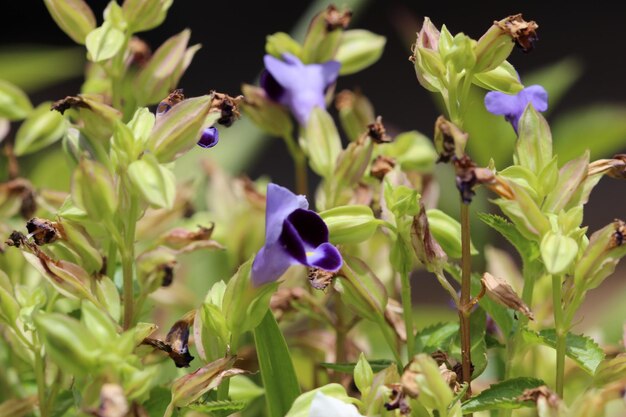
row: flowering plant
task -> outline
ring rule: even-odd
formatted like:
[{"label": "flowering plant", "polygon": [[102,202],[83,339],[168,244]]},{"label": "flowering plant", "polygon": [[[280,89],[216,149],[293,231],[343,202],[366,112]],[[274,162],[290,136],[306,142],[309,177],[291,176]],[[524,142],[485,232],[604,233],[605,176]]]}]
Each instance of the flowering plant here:
[{"label": "flowering plant", "polygon": [[[624,343],[595,331],[579,331],[580,311],[589,292],[604,284],[626,252],[626,224],[618,219],[589,234],[583,210],[603,176],[626,179],[626,156],[591,160],[589,149],[576,156],[555,152],[550,126],[544,117],[555,101],[551,81],[527,86],[508,59],[515,45],[530,53],[536,44],[538,25],[517,14],[494,22],[477,41],[424,18],[409,57],[419,83],[443,105],[431,139],[416,131],[399,132],[386,126],[367,97],[358,90],[335,91],[340,77],[367,69],[381,58],[386,39],[365,29],[350,29],[352,11],[329,6],[314,16],[301,42],[282,32],[268,36],[258,83],[242,85],[241,94],[214,92],[188,98],[178,84],[198,49],[187,29],[167,40],[153,52],[135,35],[161,25],[172,5],[172,0],[111,0],[98,27],[91,7],[83,0],[43,0],[52,18],[73,41],[85,46],[89,62],[81,92],[34,107],[21,87],[0,79],[0,131],[7,169],[0,185],[0,229],[4,237],[0,252],[0,387],[0,416],[64,417],[86,415],[102,417],[266,415],[270,417],[528,415],[544,417],[617,416],[625,413],[626,355]],[[293,161],[295,190],[284,187],[278,179],[235,177],[211,155],[232,141],[240,119],[248,119],[259,130],[282,139]],[[23,166],[30,153],[47,167],[55,150],[63,154],[69,168],[66,188],[50,189]],[[432,317],[414,297],[431,276],[451,300]],[[514,146],[503,153],[483,137],[494,131],[515,134]],[[510,243],[521,263],[521,270],[509,253],[492,245],[497,233]],[[437,163],[450,166],[454,181],[434,169]],[[192,179],[182,177],[186,166],[193,166]]]}]

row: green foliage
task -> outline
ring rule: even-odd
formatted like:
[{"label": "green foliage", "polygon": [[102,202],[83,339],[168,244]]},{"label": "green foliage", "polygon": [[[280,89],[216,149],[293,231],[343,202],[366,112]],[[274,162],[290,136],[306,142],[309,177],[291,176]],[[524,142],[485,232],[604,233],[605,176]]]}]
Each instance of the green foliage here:
[{"label": "green foliage", "polygon": [[525,390],[535,388],[544,385],[543,381],[534,378],[520,377],[493,384],[487,389],[476,396],[464,402],[462,406],[463,413],[466,414],[486,410],[509,409],[515,409],[523,407],[532,407],[533,403],[529,401],[520,401],[519,397],[523,394]]}]

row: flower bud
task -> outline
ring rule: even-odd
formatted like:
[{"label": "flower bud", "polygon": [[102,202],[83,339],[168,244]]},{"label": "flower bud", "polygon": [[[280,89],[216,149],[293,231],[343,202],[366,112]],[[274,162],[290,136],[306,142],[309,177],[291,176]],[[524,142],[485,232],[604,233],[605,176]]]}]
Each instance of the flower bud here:
[{"label": "flower bud", "polygon": [[53,260],[42,252],[38,250],[35,255],[27,252],[23,252],[24,258],[37,270],[43,275],[56,290],[66,297],[73,298],[95,300],[90,290],[90,275],[80,266],[70,262],[62,260]]},{"label": "flower bud", "polygon": [[242,84],[242,91],[244,95],[244,99],[241,105],[243,112],[260,128],[272,135],[280,137],[286,137],[290,136],[293,129],[293,124],[289,113],[285,107],[278,104],[271,100],[266,96],[265,91],[261,88],[246,84]]},{"label": "flower bud", "polygon": [[32,111],[22,125],[19,128],[16,134],[14,151],[16,156],[23,156],[37,151],[58,141],[64,134],[67,126],[63,116],[55,112],[50,111],[50,102],[40,104],[34,111]]},{"label": "flower bud", "polygon": [[116,27],[108,21],[105,21],[101,26],[91,31],[87,36],[85,40],[85,44],[88,54],[88,59],[93,62],[99,62],[107,60],[118,54],[124,45],[124,32]]},{"label": "flower bud", "polygon": [[165,18],[168,10],[172,4],[174,0],[124,0],[122,7],[124,17],[128,24],[128,32],[133,33],[146,31],[152,29],[161,25]]},{"label": "flower bud", "polygon": [[79,207],[86,211],[91,218],[97,221],[108,218],[112,218],[117,209],[118,203],[116,188],[112,177],[108,170],[102,165],[97,162],[86,159],[82,159],[73,174],[71,192],[74,203]]},{"label": "flower bud", "polygon": [[418,34],[417,33],[416,47],[428,49],[432,50],[436,52],[439,48],[440,32],[433,24],[429,17],[424,17],[424,21],[420,30]]},{"label": "flower bud", "polygon": [[341,63],[339,75],[349,75],[360,71],[370,66],[379,60],[382,55],[386,42],[386,38],[366,30],[357,29],[345,31],[342,36],[337,52],[334,59]]},{"label": "flower bud", "polygon": [[[461,248],[461,226],[459,222],[442,211],[437,209],[430,209],[426,211],[430,231],[434,239],[438,242],[449,257],[457,259],[461,258],[462,251]],[[471,243],[471,254],[475,255],[479,253]]]},{"label": "flower bud", "polygon": [[329,230],[329,241],[334,244],[360,243],[369,239],[375,232],[381,220],[376,219],[370,207],[362,205],[350,205],[346,206],[335,207],[320,213],[320,217],[324,220]]},{"label": "flower bud", "polygon": [[98,141],[108,145],[117,121],[121,119],[122,115],[120,111],[102,102],[102,98],[95,95],[84,94],[77,96],[69,96],[53,103],[51,109],[59,112],[62,114],[69,109],[74,109],[78,112],[78,117],[82,122],[81,130],[89,139]]},{"label": "flower bud", "polygon": [[122,387],[116,384],[106,383],[102,385],[100,393],[100,405],[97,412],[98,417],[122,417],[126,416],[130,409]]},{"label": "flower bud", "polygon": [[346,9],[339,11],[334,5],[329,5],[326,9],[314,17],[309,26],[304,42],[302,53],[302,62],[306,64],[325,62],[333,59],[340,43],[343,31],[349,24],[352,14],[350,10]]},{"label": "flower bud", "polygon": [[350,141],[354,141],[361,137],[367,126],[375,122],[375,116],[373,107],[371,103],[361,92],[357,91],[353,92],[349,90],[344,90],[336,95],[335,103],[338,111],[341,124]]},{"label": "flower bud", "polygon": [[532,312],[524,302],[515,292],[506,280],[494,276],[488,273],[484,273],[481,282],[486,292],[487,296],[497,303],[522,313],[531,320],[534,320],[534,316]]},{"label": "flower bud", "polygon": [[87,36],[96,26],[96,19],[90,7],[82,0],[43,0],[52,17],[59,27],[73,40],[80,44],[84,44]]},{"label": "flower bud", "polygon": [[514,67],[509,62],[505,60],[499,66],[492,70],[485,72],[475,74],[472,80],[473,83],[480,87],[488,90],[499,91],[508,94],[515,94],[521,91],[524,87],[521,83],[518,75]]},{"label": "flower bud", "polygon": [[304,138],[301,138],[304,144],[305,149],[310,159],[310,166],[317,174],[324,178],[331,178],[336,167],[338,157],[341,151],[341,141],[334,122],[329,114],[323,109],[316,107],[312,111],[304,133]]},{"label": "flower bud", "polygon": [[184,100],[162,116],[157,121],[147,141],[147,146],[152,149],[157,159],[160,163],[170,162],[172,161],[196,145],[201,131],[207,127],[206,119],[209,112],[213,96],[205,95]]},{"label": "flower bud", "polygon": [[494,23],[478,41],[475,47],[475,53],[477,58],[475,70],[477,73],[490,71],[499,66],[502,62],[508,58],[514,46],[514,39],[511,32],[507,30],[507,22],[517,16],[510,16],[500,21]]},{"label": "flower bud", "polygon": [[130,180],[136,191],[147,202],[153,207],[169,209],[173,207],[176,190],[176,183],[174,174],[168,169],[160,164],[154,155],[149,153],[145,153],[142,158],[131,163],[128,167],[128,173]]},{"label": "flower bud", "polygon": [[41,313],[35,316],[35,323],[40,336],[43,340],[46,352],[60,368],[77,376],[84,376],[90,374],[97,363],[99,351],[98,341],[91,334],[87,328],[76,319],[57,313]]},{"label": "flower bud", "polygon": [[439,155],[439,162],[448,162],[454,156],[461,158],[465,152],[465,148],[469,135],[465,132],[461,131],[456,125],[446,119],[442,116],[439,116],[435,124],[434,142],[436,150]]},{"label": "flower bud", "polygon": [[411,229],[411,239],[413,248],[417,257],[424,266],[430,271],[435,271],[442,272],[443,268],[447,261],[447,257],[446,253],[431,233],[428,219],[424,205],[420,201],[420,210],[419,214],[413,217],[413,221]]},{"label": "flower bud", "polygon": [[368,136],[364,136],[360,139],[350,143],[346,149],[341,151],[337,159],[337,163],[334,174],[331,181],[334,198],[329,205],[333,206],[341,202],[340,193],[344,190],[351,190],[363,177],[371,160],[374,147],[373,141]]},{"label": "flower bud", "polygon": [[288,53],[297,57],[301,57],[303,47],[288,34],[283,32],[278,32],[266,37],[265,52],[281,60],[284,53]]},{"label": "flower bud", "polygon": [[23,91],[16,86],[4,80],[0,80],[0,118],[6,118],[13,121],[23,119],[31,112],[33,108],[29,98]]},{"label": "flower bud", "polygon": [[417,397],[420,403],[429,409],[444,410],[448,407],[453,400],[453,392],[443,378],[440,370],[435,360],[425,353],[416,355],[405,369],[401,379],[403,391],[413,397]]},{"label": "flower bud", "polygon": [[433,167],[438,158],[437,152],[434,148],[431,140],[417,131],[410,131],[399,134],[395,137],[393,142],[379,147],[381,154],[387,157],[390,157],[405,170],[430,171]]},{"label": "flower bud", "polygon": [[446,52],[441,51],[444,63],[449,64],[459,73],[464,70],[467,71],[472,71],[476,62],[476,57],[474,51],[474,45],[475,41],[462,33],[459,33],[454,36],[452,43]]},{"label": "flower bud", "polygon": [[143,293],[149,294],[156,290],[162,286],[167,286],[171,284],[173,279],[174,269],[177,263],[175,253],[172,251],[163,247],[159,247],[155,249],[144,253],[137,257],[136,263],[137,267],[137,279]]},{"label": "flower bud", "polygon": [[101,270],[103,266],[103,261],[102,256],[99,251],[95,248],[94,243],[84,227],[75,222],[65,219],[60,219],[60,226],[63,238],[61,242],[70,248],[78,254],[82,265],[88,272],[92,274]]}]

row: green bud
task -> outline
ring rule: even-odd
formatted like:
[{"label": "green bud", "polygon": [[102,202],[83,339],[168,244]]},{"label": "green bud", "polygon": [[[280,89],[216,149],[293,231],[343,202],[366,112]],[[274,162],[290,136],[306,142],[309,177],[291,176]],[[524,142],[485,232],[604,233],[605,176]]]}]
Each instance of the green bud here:
[{"label": "green bud", "polygon": [[539,182],[535,173],[523,166],[519,165],[512,165],[499,172],[498,175],[506,181],[509,182],[513,181],[524,189],[531,197],[536,202],[541,202],[538,191],[539,187]]},{"label": "green bud", "polygon": [[283,32],[278,32],[266,37],[265,49],[266,53],[280,59],[284,53],[288,53],[300,58],[302,55],[302,46],[288,34]]},{"label": "green bud", "polygon": [[346,149],[341,151],[338,157],[334,174],[330,180],[331,186],[331,200],[328,205],[332,207],[345,200],[340,198],[341,191],[347,191],[350,199],[352,195],[352,188],[362,180],[372,159],[374,144],[370,137],[366,136],[362,136],[359,140],[350,143]]},{"label": "green bud", "polygon": [[114,324],[109,317],[100,310],[92,303],[88,301],[83,301],[81,311],[81,322],[89,331],[96,340],[99,345],[104,345],[110,343],[112,339],[117,339],[117,332]]},{"label": "green bud", "polygon": [[79,207],[86,211],[90,218],[97,221],[108,218],[112,218],[117,209],[118,203],[116,188],[112,177],[108,170],[102,165],[97,162],[86,159],[82,159],[73,174],[71,192],[73,201]]},{"label": "green bud", "polygon": [[343,254],[344,263],[335,280],[335,288],[341,295],[343,301],[360,316],[373,321],[380,320],[384,317],[388,299],[387,292],[384,285],[365,262],[355,257]]},{"label": "green bud", "polygon": [[152,207],[170,209],[173,207],[176,190],[176,180],[173,172],[161,165],[153,154],[145,153],[141,159],[131,163],[128,168],[128,174],[136,192],[140,194]]},{"label": "green bud", "polygon": [[579,205],[572,208],[566,211],[562,210],[558,215],[558,225],[563,234],[568,235],[573,232],[582,224],[583,218],[583,206]]},{"label": "green bud", "polygon": [[334,244],[360,243],[369,239],[375,232],[381,220],[376,219],[371,208],[364,205],[348,205],[333,208],[320,213],[320,215],[328,227],[330,236],[329,240]]},{"label": "green bud", "polygon": [[187,48],[191,32],[187,29],[170,38],[157,49],[148,62],[140,71],[137,75],[133,86],[133,90],[138,103],[142,105],[158,103],[162,98],[167,96],[176,86],[184,70],[190,62],[197,48]]},{"label": "green bud", "polygon": [[373,383],[373,370],[362,352],[354,369],[354,380],[357,387],[359,391],[362,395],[366,395]]},{"label": "green bud", "polygon": [[432,170],[438,158],[437,153],[433,146],[433,142],[428,138],[422,134],[416,131],[410,131],[402,133],[395,137],[393,142],[379,145],[378,149],[381,155],[393,158],[400,165],[403,170],[409,170],[428,171]]},{"label": "green bud", "polygon": [[557,275],[567,271],[578,252],[578,246],[575,240],[570,237],[558,233],[548,232],[542,239],[540,247],[541,256],[548,273]]},{"label": "green bud", "polygon": [[474,43],[476,42],[463,33],[459,33],[454,36],[452,43],[445,53],[444,53],[442,49],[441,53],[443,60],[446,64],[451,64],[454,69],[459,73],[464,70],[468,71],[472,71],[476,61],[476,57],[474,53]]},{"label": "green bud", "polygon": [[269,302],[272,295],[278,286],[278,282],[274,282],[255,287],[251,280],[251,269],[252,261],[248,259],[238,270],[233,277],[229,280],[223,297],[222,308],[228,328],[235,338],[247,331],[254,329],[262,320],[266,312],[269,308]]},{"label": "green bud", "polygon": [[119,53],[123,46],[125,40],[124,33],[106,20],[101,26],[93,30],[87,35],[85,44],[88,52],[88,57],[91,62],[100,62],[111,58]]},{"label": "green bud", "polygon": [[363,94],[358,91],[353,92],[349,90],[344,90],[336,95],[336,107],[339,113],[340,122],[343,129],[347,135],[350,141],[354,141],[361,137],[366,130],[367,126],[375,122],[375,118],[374,109],[370,101]]},{"label": "green bud", "polygon": [[122,31],[125,31],[127,27],[127,23],[124,17],[122,9],[116,1],[112,0],[108,4],[104,10],[104,20],[109,23],[114,27]]},{"label": "green bud", "polygon": [[339,75],[349,75],[360,71],[370,66],[379,60],[382,55],[385,45],[387,39],[383,36],[377,35],[368,30],[350,30],[343,32],[337,52],[334,58],[341,63]]},{"label": "green bud", "polygon": [[122,7],[123,14],[128,24],[128,32],[135,33],[149,30],[161,25],[165,18],[168,10],[172,4],[174,0],[124,0]]},{"label": "green bud", "polygon": [[92,274],[102,270],[103,262],[102,256],[99,251],[95,248],[92,240],[85,228],[76,223],[66,219],[61,219],[60,224],[62,231],[63,238],[60,242],[66,245],[78,254],[82,265],[88,272]]},{"label": "green bud", "polygon": [[17,156],[21,156],[35,152],[58,141],[64,135],[67,126],[64,117],[56,112],[50,111],[50,102],[40,104],[33,112],[31,112],[16,133],[14,151]]},{"label": "green bud", "polygon": [[211,113],[213,121],[207,124],[207,118],[211,107],[212,95],[203,95],[205,96],[196,97],[185,100],[176,105],[158,120],[147,141],[147,147],[153,151],[158,161],[162,163],[171,162],[195,146],[200,137],[201,131],[220,117],[218,112]]},{"label": "green bud", "polygon": [[620,260],[626,253],[626,244],[624,244],[624,237],[626,233],[626,224],[620,220],[617,220],[592,234],[587,247],[581,259],[577,262],[574,274],[574,287],[589,290],[595,288],[603,282],[605,278],[612,274]]},{"label": "green bud", "polygon": [[119,321],[121,314],[121,301],[119,292],[112,279],[106,276],[100,276],[96,281],[95,294],[97,299],[100,303],[114,320]]},{"label": "green bud", "polygon": [[131,129],[126,125],[120,121],[117,121],[113,134],[111,142],[111,158],[112,162],[118,171],[126,171],[130,163],[134,161],[140,153],[140,147],[137,145]]},{"label": "green bud", "polygon": [[242,84],[242,91],[245,98],[241,105],[243,111],[257,126],[273,136],[284,137],[290,137],[293,129],[293,124],[289,113],[285,107],[277,104],[266,96],[265,91],[261,88],[246,84]]},{"label": "green bud", "polygon": [[96,26],[96,19],[90,7],[82,0],[43,0],[52,17],[57,24],[71,39],[80,44],[85,44],[86,37]]},{"label": "green bud", "polygon": [[90,374],[96,365],[99,353],[98,341],[94,338],[89,330],[77,320],[59,313],[40,313],[35,318],[35,323],[38,331],[43,340],[46,352],[61,369],[77,376],[85,376]]},{"label": "green bud", "polygon": [[[454,39],[452,35],[445,24],[441,27],[441,32],[438,37],[439,43],[438,41],[438,50],[442,56],[448,54],[453,45]],[[436,50],[437,48],[430,48]]]},{"label": "green bud", "polygon": [[58,111],[62,114],[69,109],[74,109],[78,112],[78,117],[82,122],[82,126],[81,130],[88,139],[100,142],[108,146],[114,128],[117,121],[121,119],[122,115],[120,111],[102,102],[102,98],[96,95],[85,94],[77,96],[69,96],[52,104],[52,109]]},{"label": "green bud", "polygon": [[526,108],[519,122],[518,129],[519,134],[515,150],[515,157],[518,164],[537,174],[547,165],[552,161],[552,137],[549,126],[544,117],[529,104]]},{"label": "green bud", "polygon": [[542,206],[542,210],[546,212],[558,213],[563,209],[567,208],[569,203],[579,191],[587,177],[590,153],[587,149],[580,157],[570,160],[559,170],[558,179],[553,189],[547,196]]},{"label": "green bud", "polygon": [[504,29],[503,25],[507,19],[505,19],[499,22],[495,22],[478,41],[475,47],[475,52],[477,60],[475,70],[476,73],[491,71],[500,65],[503,61],[507,59],[513,49],[514,43],[513,39],[509,33]]},{"label": "green bud", "polygon": [[0,117],[14,121],[24,119],[33,109],[32,105],[27,95],[20,89],[16,86],[4,80],[0,80]]},{"label": "green bud", "polygon": [[534,200],[522,186],[514,182],[507,182],[514,194],[512,200],[499,199],[494,201],[511,220],[515,223],[518,230],[527,238],[532,240],[539,241],[545,234],[551,230],[550,222]]},{"label": "green bud", "polygon": [[508,94],[516,94],[524,88],[519,79],[514,67],[509,62],[505,60],[495,69],[485,72],[474,74],[472,82],[478,86],[485,89],[499,91]]},{"label": "green bud", "polygon": [[155,116],[148,108],[144,107],[138,109],[133,116],[133,118],[128,122],[127,126],[131,129],[132,135],[134,139],[141,143],[146,143],[155,124]]},{"label": "green bud", "polygon": [[[461,226],[458,221],[440,210],[436,209],[429,209],[426,213],[430,231],[433,237],[441,246],[447,255],[452,258],[458,259],[462,257],[461,240]],[[476,248],[471,244],[470,254],[474,255],[478,254]]]},{"label": "green bud", "polygon": [[419,202],[420,196],[415,189],[402,185],[393,185],[391,180],[387,177],[384,178],[384,196],[387,207],[393,214],[398,219],[406,215],[413,216],[420,212]]},{"label": "green bud", "polygon": [[10,326],[15,325],[19,313],[20,307],[16,301],[13,295],[6,289],[0,286],[0,320],[6,324]]},{"label": "green bud", "polygon": [[425,17],[421,30],[417,35],[417,38],[411,59],[413,61],[418,81],[423,87],[432,92],[442,92],[444,87],[441,81],[446,71],[439,53],[440,38],[441,34],[428,17]]},{"label": "green bud", "polygon": [[202,307],[200,313],[202,329],[200,342],[203,347],[205,355],[205,360],[211,361],[224,356],[228,352],[230,340],[230,332],[228,328],[224,314],[221,310],[221,306],[209,303],[205,303]]},{"label": "green bud", "polygon": [[311,169],[323,178],[331,178],[335,170],[337,159],[341,151],[341,141],[332,117],[323,109],[316,107],[311,113],[306,127],[304,132],[304,136],[301,140],[309,157]]},{"label": "green bud", "polygon": [[[192,373],[183,376],[174,381],[171,388],[172,394],[172,398],[167,410],[170,410],[174,407],[182,407],[187,405],[196,400],[205,393],[217,387],[225,378],[229,378],[238,374],[244,373],[244,371],[235,368],[231,368],[235,361],[235,357],[229,356],[214,361]],[[166,410],[166,415],[170,415]]]},{"label": "green bud", "polygon": [[18,319],[23,323],[24,329],[34,331],[35,329],[33,318],[46,304],[47,298],[46,293],[41,286],[34,287],[29,287],[25,285],[18,284],[14,286],[15,299],[20,306]]},{"label": "green bud", "polygon": [[339,11],[335,6],[331,5],[314,17],[309,26],[304,42],[302,54],[302,62],[306,64],[325,62],[333,59],[340,43],[343,31],[349,24],[352,12],[346,9]]},{"label": "green bud", "polygon": [[419,392],[418,401],[428,408],[438,410],[446,410],[454,398],[452,391],[448,385],[444,380],[437,364],[433,358],[426,354],[419,354],[414,357],[405,370],[401,379],[403,387],[407,388],[413,392]]}]

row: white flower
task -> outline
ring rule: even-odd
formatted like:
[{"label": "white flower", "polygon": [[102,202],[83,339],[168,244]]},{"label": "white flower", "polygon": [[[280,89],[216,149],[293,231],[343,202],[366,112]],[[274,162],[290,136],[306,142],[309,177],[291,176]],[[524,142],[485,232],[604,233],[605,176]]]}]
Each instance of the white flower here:
[{"label": "white flower", "polygon": [[353,405],[345,403],[333,397],[325,395],[320,391],[316,393],[311,405],[309,417],[365,417],[358,412],[357,408]]}]

